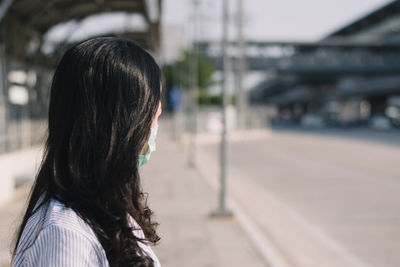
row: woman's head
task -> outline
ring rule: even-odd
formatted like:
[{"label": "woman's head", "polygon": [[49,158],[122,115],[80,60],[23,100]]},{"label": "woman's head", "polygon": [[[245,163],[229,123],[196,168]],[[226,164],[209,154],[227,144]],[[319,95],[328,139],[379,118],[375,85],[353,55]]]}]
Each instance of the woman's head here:
[{"label": "woman's head", "polygon": [[27,220],[35,212],[33,209],[40,196],[44,194],[44,202],[51,198],[55,198],[77,211],[80,216],[91,225],[103,246],[112,266],[130,266],[135,262],[145,262],[149,260],[141,252],[131,231],[127,215],[131,215],[142,227],[148,240],[153,243],[160,240],[155,231],[155,224],[150,219],[152,212],[146,205],[146,200],[141,189],[137,161],[150,136],[151,128],[157,124],[157,119],[161,111],[161,72],[151,55],[129,40],[120,38],[96,38],[79,43],[68,50],[60,61],[53,78],[48,118],[48,134],[44,158],[32,191],[29,205],[20,229],[19,238]]},{"label": "woman's head", "polygon": [[132,155],[138,154],[145,143],[150,133],[150,128],[156,124],[160,111],[161,71],[153,59],[149,54],[129,40],[116,38],[96,38],[81,43],[73,47],[66,52],[55,72],[51,92],[51,98],[49,112],[49,141],[59,146],[67,145],[66,141],[101,148],[101,156],[108,157],[124,148],[129,148]]}]

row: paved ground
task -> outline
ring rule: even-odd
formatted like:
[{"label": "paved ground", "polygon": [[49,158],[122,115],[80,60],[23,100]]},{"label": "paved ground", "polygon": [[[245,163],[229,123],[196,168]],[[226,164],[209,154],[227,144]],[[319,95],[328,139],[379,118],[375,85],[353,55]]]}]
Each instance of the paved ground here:
[{"label": "paved ground", "polygon": [[30,186],[26,185],[26,186],[21,187],[17,190],[13,200],[7,203],[0,206],[0,266],[2,267],[9,266],[11,252],[12,242],[18,224],[21,218],[27,194],[29,193]]},{"label": "paved ground", "polygon": [[[160,244],[154,248],[163,267],[195,266],[202,267],[221,267],[226,266],[233,267],[252,266],[257,267],[268,266],[250,240],[236,219],[214,219],[209,216],[216,206],[217,200],[217,194],[206,182],[199,172],[186,166],[185,157],[181,148],[170,140],[170,135],[163,133],[161,124],[159,137],[157,139],[157,151],[152,156],[150,162],[141,168],[145,191],[149,192],[149,203],[156,216],[156,220],[160,223],[159,234],[162,238]],[[29,187],[19,189],[15,198],[5,205],[0,206],[0,266],[8,266],[11,236],[18,222]]]},{"label": "paved ground", "polygon": [[[266,240],[279,249],[276,256],[282,260],[276,266],[297,266],[318,267],[322,266],[393,267],[400,267],[400,170],[399,166],[400,154],[400,133],[391,133],[389,140],[386,133],[359,131],[359,139],[354,131],[349,134],[344,131],[325,132],[299,131],[286,130],[261,133],[258,138],[245,134],[240,137],[234,134],[228,150],[229,162],[228,177],[229,193],[242,207]],[[218,177],[214,175],[218,162],[218,148],[212,137],[207,145],[207,138],[200,137],[202,145],[199,151],[199,162],[208,173],[207,177],[216,181]]]},{"label": "paved ground", "polygon": [[231,267],[238,266],[268,266],[243,230],[236,219],[216,219],[210,217],[210,213],[214,211],[217,206],[217,193],[209,187],[199,172],[187,167],[186,160],[183,149],[171,142],[168,135],[162,135],[157,140],[157,150],[151,157],[150,162],[143,166],[142,177],[145,189],[150,193],[149,200],[151,208],[155,211],[157,220],[160,224],[159,231],[162,238],[160,245],[155,247],[155,251],[164,267],[195,266],[214,267],[227,266]]},{"label": "paved ground", "polygon": [[[160,222],[159,233],[162,238],[161,243],[154,248],[163,266],[245,266],[302,267],[400,267],[399,241],[400,237],[400,170],[397,165],[400,158],[400,144],[398,135],[373,132],[318,132],[285,130],[275,131],[253,131],[232,134],[228,152],[229,205],[235,213],[235,217],[230,219],[212,219],[209,215],[217,205],[218,172],[218,136],[201,135],[198,139],[197,170],[186,167],[187,147],[172,143],[161,122],[160,134],[157,140],[157,149],[149,163],[141,168],[145,191],[150,192],[148,202],[156,215],[156,221]],[[0,207],[0,266],[7,266],[10,240],[28,191],[26,187],[19,189],[13,201]],[[267,265],[265,258],[270,259]]]}]

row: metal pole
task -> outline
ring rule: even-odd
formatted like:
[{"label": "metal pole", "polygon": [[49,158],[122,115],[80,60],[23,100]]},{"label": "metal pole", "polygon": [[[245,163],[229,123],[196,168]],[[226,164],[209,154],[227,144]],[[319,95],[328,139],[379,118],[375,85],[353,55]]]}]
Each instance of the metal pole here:
[{"label": "metal pole", "polygon": [[194,168],[196,167],[196,144],[197,130],[198,108],[198,101],[197,97],[198,95],[198,70],[197,66],[198,62],[197,47],[196,43],[197,39],[197,23],[198,17],[197,6],[200,2],[197,0],[192,0],[193,14],[193,29],[192,46],[192,50],[190,54],[191,62],[190,66],[191,70],[191,87],[192,109],[191,133],[190,140],[189,159],[188,166]]},{"label": "metal pole", "polygon": [[222,26],[222,46],[223,62],[222,85],[222,124],[223,126],[221,135],[220,154],[220,183],[219,202],[219,206],[216,212],[211,214],[212,216],[221,217],[228,217],[233,216],[231,212],[227,210],[226,205],[226,180],[227,144],[227,131],[226,108],[228,103],[227,84],[227,80],[229,73],[229,58],[227,53],[228,39],[228,0],[223,0],[222,13]]},{"label": "metal pole", "polygon": [[6,55],[5,54],[5,50],[4,43],[0,43],[0,99],[0,153],[2,153],[6,152],[7,146],[7,131],[8,127],[7,122],[8,122],[7,111],[7,103],[8,99],[7,90],[7,74],[5,60]]},{"label": "metal pole", "polygon": [[238,87],[237,101],[238,113],[238,125],[240,129],[245,129],[247,103],[247,99],[245,90],[243,86],[243,82],[245,71],[245,42],[243,32],[243,0],[238,0],[238,17],[237,21],[238,39],[238,55],[237,65],[238,75],[237,79]]},{"label": "metal pole", "polygon": [[[183,68],[182,63],[178,63],[177,68],[177,77],[179,89],[181,90],[181,101],[179,105],[177,110],[175,111],[176,129],[175,134],[176,132],[176,141],[181,141],[182,134],[184,126],[184,108],[183,103],[185,103],[184,99],[185,95],[184,91],[182,90],[183,88],[182,76]],[[182,43],[180,43],[180,47],[182,47]],[[178,61],[181,62],[181,60]]]}]

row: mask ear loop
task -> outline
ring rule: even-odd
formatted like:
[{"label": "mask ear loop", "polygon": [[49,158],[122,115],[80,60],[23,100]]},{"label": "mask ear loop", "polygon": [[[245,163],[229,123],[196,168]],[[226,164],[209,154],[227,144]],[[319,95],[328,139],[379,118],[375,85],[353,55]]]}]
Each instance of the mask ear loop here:
[{"label": "mask ear loop", "polygon": [[[153,126],[152,128],[151,126],[151,131],[149,138],[142,149],[140,153],[140,155],[144,155],[143,156],[147,154],[149,149],[149,141],[151,137],[151,133],[152,133],[153,129],[155,126]],[[155,125],[157,126],[159,125]]]},{"label": "mask ear loop", "polygon": [[157,125],[151,128],[151,134],[146,144],[146,151],[143,155],[139,155],[138,167],[142,166],[144,164],[149,161],[150,157],[152,152],[156,151],[156,145],[155,140],[157,135],[158,129],[158,123]]},{"label": "mask ear loop", "polygon": [[146,155],[149,149],[149,145],[150,144],[146,143],[142,150],[140,155]]}]

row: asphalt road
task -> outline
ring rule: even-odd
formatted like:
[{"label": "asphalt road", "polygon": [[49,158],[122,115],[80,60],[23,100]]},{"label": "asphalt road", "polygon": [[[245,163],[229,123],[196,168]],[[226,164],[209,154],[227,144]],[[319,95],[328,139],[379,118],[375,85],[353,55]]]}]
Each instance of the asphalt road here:
[{"label": "asphalt road", "polygon": [[[267,137],[262,138],[238,139],[228,144],[228,174],[229,194],[238,199],[255,223],[278,248],[289,266],[319,266],[396,267],[400,265],[400,132],[383,133],[365,130],[354,130],[350,131],[334,130],[305,131],[293,129],[275,130]],[[202,144],[201,149],[209,162],[218,163],[218,144]]]}]

